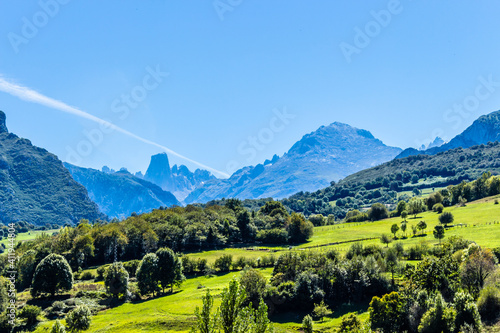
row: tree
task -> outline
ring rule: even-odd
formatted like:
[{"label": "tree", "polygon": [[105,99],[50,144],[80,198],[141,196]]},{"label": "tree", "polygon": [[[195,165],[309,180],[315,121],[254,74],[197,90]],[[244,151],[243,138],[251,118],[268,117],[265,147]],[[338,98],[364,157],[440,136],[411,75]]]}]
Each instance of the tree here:
[{"label": "tree", "polygon": [[422,235],[424,234],[424,230],[428,227],[427,226],[426,222],[422,220],[423,221],[421,221],[417,224],[417,228],[422,231]]},{"label": "tree", "polygon": [[408,217],[408,212],[405,210],[401,213],[401,217],[406,223],[407,215]]},{"label": "tree", "polygon": [[56,320],[56,321],[53,325],[51,329],[50,333],[66,333],[66,330],[64,325],[58,320]]},{"label": "tree", "polygon": [[432,208],[433,211],[439,213],[437,214],[441,214],[443,212],[444,208],[443,204],[439,203],[437,204],[435,204]]},{"label": "tree", "polygon": [[438,239],[440,244],[441,244],[441,239],[443,239],[445,235],[445,230],[443,226],[437,225],[435,227],[433,232],[434,238]]},{"label": "tree", "polygon": [[370,316],[371,328],[374,330],[380,329],[384,332],[400,332],[403,324],[403,304],[401,298],[397,292],[391,292],[390,294],[386,294],[380,298],[376,296],[373,297],[370,303],[368,311]]},{"label": "tree", "polygon": [[166,287],[170,286],[172,293],[174,285],[179,285],[185,278],[182,272],[182,262],[174,252],[169,248],[161,248],[157,250],[156,254],[158,258],[159,280],[164,293]]},{"label": "tree", "polygon": [[32,283],[31,296],[36,297],[43,293],[50,293],[52,296],[56,293],[62,290],[64,291],[71,290],[73,283],[73,275],[70,267],[65,258],[57,254],[50,254],[41,261],[36,267]]},{"label": "tree", "polygon": [[234,279],[229,282],[229,286],[222,291],[221,296],[220,315],[221,327],[224,333],[233,333],[233,329],[236,319],[241,308],[247,296],[245,290],[239,286],[238,280]]},{"label": "tree", "polygon": [[137,285],[142,295],[146,295],[152,292],[155,297],[155,292],[159,291],[159,278],[158,261],[158,257],[153,253],[149,253],[144,256],[139,265],[137,269],[136,275],[137,281]]},{"label": "tree", "polygon": [[435,306],[431,308],[424,314],[418,327],[418,333],[432,333],[436,332],[449,333],[454,333],[454,325],[456,313],[454,309],[447,306],[441,295],[438,292],[435,302]]},{"label": "tree", "polygon": [[127,271],[121,262],[116,262],[107,267],[105,275],[105,286],[108,292],[109,293],[116,297],[121,294],[126,294],[128,289],[129,275]]},{"label": "tree", "polygon": [[308,220],[315,226],[321,226],[325,225],[325,217],[321,214],[317,214],[315,215],[311,215]]},{"label": "tree", "polygon": [[338,333],[344,333],[359,332],[362,327],[362,323],[355,313],[349,313],[341,317],[341,322],[340,326],[338,330]]},{"label": "tree", "polygon": [[380,238],[380,241],[388,247],[388,246],[392,241],[392,240],[389,235],[385,234],[382,234]]},{"label": "tree", "polygon": [[214,268],[221,272],[227,272],[230,270],[232,262],[232,255],[226,254],[223,255],[215,260],[214,264]]},{"label": "tree", "polygon": [[413,235],[413,236],[417,236],[416,235],[418,231],[418,229],[416,225],[412,225],[411,227]]},{"label": "tree", "polygon": [[452,213],[450,212],[443,212],[439,217],[439,222],[444,225],[446,226],[454,221],[454,217]]},{"label": "tree", "polygon": [[313,234],[313,224],[310,222],[305,220],[305,217],[301,214],[293,212],[291,216],[290,224],[288,227],[289,241],[293,243],[301,243],[307,241]]},{"label": "tree", "polygon": [[493,322],[500,318],[500,290],[493,285],[488,285],[481,290],[477,303],[478,309],[482,319],[484,320]]},{"label": "tree", "polygon": [[396,238],[396,234],[399,230],[400,229],[398,225],[397,224],[393,224],[391,227],[391,233],[395,234],[394,235],[394,238]]},{"label": "tree", "polygon": [[213,305],[213,296],[211,296],[210,292],[211,291],[207,289],[206,295],[202,297],[202,301],[203,305],[202,308],[196,307],[195,311],[195,315],[197,319],[196,322],[195,331],[202,333],[213,333],[217,332],[217,326],[218,316],[217,312],[214,316],[211,316],[211,313]]},{"label": "tree", "polygon": [[78,305],[74,310],[70,311],[66,317],[66,322],[67,326],[70,331],[86,330],[90,327],[92,314],[89,308],[85,305]]},{"label": "tree", "polygon": [[456,328],[460,328],[465,325],[473,328],[475,332],[481,332],[481,318],[477,307],[472,296],[464,291],[456,293],[453,301],[456,312],[455,325]]},{"label": "tree", "polygon": [[302,329],[304,333],[313,333],[313,321],[310,315],[306,315],[303,319],[302,324]]},{"label": "tree", "polygon": [[468,289],[469,293],[477,295],[484,286],[486,278],[495,270],[496,259],[491,250],[489,249],[482,249],[472,243],[464,252],[463,257],[463,261],[460,267],[460,275],[463,285]]},{"label": "tree", "polygon": [[381,203],[376,203],[371,206],[371,207],[368,212],[368,216],[371,221],[376,221],[387,218],[389,216],[388,211],[385,205]]},{"label": "tree", "polygon": [[423,200],[419,198],[413,198],[409,203],[409,213],[414,215],[414,218],[417,218],[417,215],[422,212],[424,211],[424,205],[425,207]]},{"label": "tree", "polygon": [[394,275],[398,262],[398,258],[397,254],[395,250],[391,248],[392,249],[388,249],[385,255],[385,262],[388,269],[391,273],[392,275],[392,284],[395,285]]},{"label": "tree", "polygon": [[37,322],[37,316],[41,314],[42,311],[40,307],[32,305],[26,304],[21,310],[19,314],[20,319],[21,318],[25,318],[26,319],[26,323],[29,327]]},{"label": "tree", "polygon": [[240,285],[245,291],[247,295],[247,300],[252,304],[255,309],[258,305],[264,293],[266,285],[266,279],[261,272],[258,271],[253,268],[248,268],[248,267],[244,269],[240,278]]},{"label": "tree", "polygon": [[405,238],[406,236],[407,225],[404,221],[402,224],[401,222],[401,230],[403,233]]},{"label": "tree", "polygon": [[402,200],[398,202],[397,208],[397,212],[399,216],[402,216],[403,211],[406,211],[407,209],[407,203],[404,201]]},{"label": "tree", "polygon": [[31,285],[31,284],[36,267],[39,262],[37,262],[36,254],[37,254],[35,250],[29,250],[22,254],[17,264],[19,274],[18,278],[17,283],[19,290],[23,290]]},{"label": "tree", "polygon": [[320,304],[314,304],[313,316],[316,318],[323,320],[323,318],[332,314],[332,312],[329,308],[324,302],[324,300],[322,300]]}]

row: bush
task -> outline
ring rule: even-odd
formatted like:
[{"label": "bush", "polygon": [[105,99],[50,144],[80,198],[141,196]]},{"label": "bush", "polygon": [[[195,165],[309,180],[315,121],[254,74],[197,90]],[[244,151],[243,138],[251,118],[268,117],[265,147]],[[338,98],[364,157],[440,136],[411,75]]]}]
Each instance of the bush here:
[{"label": "bush", "polygon": [[61,324],[59,320],[56,320],[56,321],[52,327],[50,333],[66,333],[66,331],[65,326]]},{"label": "bush", "polygon": [[435,204],[432,208],[433,211],[439,213],[437,214],[441,214],[443,212],[444,208],[443,204],[439,203],[437,204]]},{"label": "bush", "polygon": [[37,322],[37,316],[41,314],[41,308],[37,306],[29,305],[25,305],[21,310],[19,314],[20,319],[21,318],[25,318],[26,320],[26,324],[28,325],[32,325]]},{"label": "bush", "polygon": [[479,312],[483,320],[492,321],[500,318],[500,290],[493,286],[494,285],[490,285],[481,290],[479,298],[477,302]]},{"label": "bush", "polygon": [[258,231],[256,239],[261,242],[263,243],[270,244],[286,244],[288,241],[288,233],[286,230],[282,229],[274,228],[275,229],[266,230],[262,230]]},{"label": "bush", "polygon": [[448,212],[443,212],[439,217],[439,222],[442,224],[446,225],[454,222],[454,217],[452,213]]},{"label": "bush", "polygon": [[361,329],[362,325],[362,324],[358,317],[353,313],[349,313],[343,316],[342,315],[342,319],[338,332],[341,333],[346,333],[357,332]]},{"label": "bush", "polygon": [[84,305],[80,305],[67,314],[66,319],[67,327],[72,331],[83,330],[87,330],[90,326],[92,313],[88,307]]},{"label": "bush", "polygon": [[80,280],[91,280],[95,278],[95,276],[91,273],[93,272],[87,271],[86,271],[80,275]]},{"label": "bush", "polygon": [[304,333],[313,333],[313,321],[310,315],[306,315],[303,319],[302,324],[302,328]]},{"label": "bush", "polygon": [[104,280],[104,276],[107,268],[109,265],[104,265],[97,268],[97,274],[96,281],[100,281]]},{"label": "bush", "polygon": [[216,259],[214,264],[214,268],[218,270],[220,272],[228,272],[230,269],[232,262],[232,255],[226,254]]},{"label": "bush", "polygon": [[106,272],[105,279],[105,284],[107,292],[116,297],[121,294],[126,294],[128,287],[129,274],[121,262],[116,262],[109,266]]},{"label": "bush", "polygon": [[376,203],[371,206],[371,207],[368,212],[368,216],[370,220],[375,221],[387,218],[389,216],[388,213],[386,206],[380,203]]},{"label": "bush", "polygon": [[128,261],[123,263],[123,267],[125,268],[129,275],[129,277],[135,277],[138,265],[139,265],[140,261],[140,260],[135,260]]}]

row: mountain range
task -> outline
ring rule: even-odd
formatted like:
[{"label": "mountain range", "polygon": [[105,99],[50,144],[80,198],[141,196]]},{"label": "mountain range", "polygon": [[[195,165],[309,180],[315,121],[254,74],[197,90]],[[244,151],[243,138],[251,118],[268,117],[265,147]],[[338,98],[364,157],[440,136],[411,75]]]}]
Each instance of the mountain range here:
[{"label": "mountain range", "polygon": [[82,219],[94,220],[106,217],[99,210],[96,204],[90,200],[86,188],[75,181],[59,159],[54,155],[43,149],[32,145],[29,140],[20,138],[13,133],[9,133],[6,124],[6,115],[0,110],[0,221],[6,223],[24,221],[37,225],[75,223]]},{"label": "mountain range", "polygon": [[117,172],[105,172],[93,169],[78,167],[65,162],[64,165],[69,171],[75,180],[81,184],[87,189],[89,196],[98,206],[100,210],[111,218],[124,218],[129,216],[134,212],[138,214],[148,212],[159,207],[164,206],[180,205],[180,203],[172,193],[163,190],[158,186],[152,183],[131,174],[125,170],[121,170]]},{"label": "mountain range", "polygon": [[326,126],[322,126],[317,130],[304,136],[290,148],[291,149],[280,158],[276,157],[266,163],[243,168],[237,171],[228,179],[218,179],[209,181],[196,189],[185,199],[185,203],[204,202],[217,199],[234,197],[244,199],[254,199],[270,197],[277,198],[283,198],[299,191],[314,191],[329,185],[331,181],[336,181],[360,170],[374,166],[390,160],[401,152],[400,148],[387,146],[373,136],[369,131],[355,128],[343,123],[336,122]]},{"label": "mountain range", "polygon": [[[183,200],[196,188],[204,184],[205,182],[216,179],[211,173],[205,170],[197,169],[193,172],[192,172],[184,165],[170,167],[169,160],[166,153],[161,153],[152,156],[149,166],[143,178],[161,187],[163,190],[172,192],[179,200]],[[135,175],[140,177],[140,173]]]},{"label": "mountain range", "polygon": [[460,147],[467,148],[477,145],[484,144],[491,142],[500,141],[500,111],[496,111],[482,116],[475,120],[472,125],[448,142],[439,146],[430,148],[424,151],[420,151],[413,148],[409,148],[400,153],[396,158],[401,158],[409,156],[422,154],[429,155],[434,155],[441,152]]}]

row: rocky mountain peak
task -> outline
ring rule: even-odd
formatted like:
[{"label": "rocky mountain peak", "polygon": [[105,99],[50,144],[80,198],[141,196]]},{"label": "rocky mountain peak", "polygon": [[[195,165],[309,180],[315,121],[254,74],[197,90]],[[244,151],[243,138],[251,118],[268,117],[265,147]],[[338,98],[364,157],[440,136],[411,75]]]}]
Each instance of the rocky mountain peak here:
[{"label": "rocky mountain peak", "polygon": [[8,130],[6,124],[6,116],[4,112],[0,110],[0,133],[8,133]]}]

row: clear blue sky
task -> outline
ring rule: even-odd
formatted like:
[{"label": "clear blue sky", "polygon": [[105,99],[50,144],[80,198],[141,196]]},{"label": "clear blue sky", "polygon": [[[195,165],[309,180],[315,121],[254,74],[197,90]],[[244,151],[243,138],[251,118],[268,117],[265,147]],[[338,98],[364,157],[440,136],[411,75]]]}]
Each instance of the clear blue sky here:
[{"label": "clear blue sky", "polygon": [[[439,135],[448,140],[463,130],[478,116],[500,109],[500,41],[498,14],[500,6],[496,1],[367,1],[363,2],[278,0],[162,1],[66,1],[55,8],[52,1],[8,1],[0,2],[0,74],[6,81],[29,88],[112,123],[136,135],[164,146],[205,165],[229,173],[232,167],[259,163],[275,154],[281,155],[305,134],[337,120],[370,131],[386,144],[403,148],[418,145]],[[97,168],[107,165],[113,168],[127,167],[131,171],[146,170],[151,155],[162,150],[117,131],[98,136],[99,124],[53,108],[26,101],[0,91],[0,109],[6,112],[11,131],[56,154],[63,160],[69,159],[68,149],[88,148],[77,164]],[[272,110],[284,110],[295,116],[283,126]],[[172,163],[183,163],[192,169],[197,166],[171,155]],[[169,74],[155,79],[148,73],[158,69]],[[95,142],[89,146],[83,131],[94,133]],[[127,108],[122,97],[136,95]],[[249,136],[256,137],[258,150],[251,147]],[[453,109],[454,104],[465,105],[462,113]],[[485,84],[484,79],[499,83]]]}]

